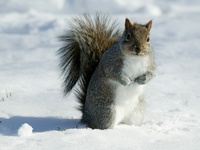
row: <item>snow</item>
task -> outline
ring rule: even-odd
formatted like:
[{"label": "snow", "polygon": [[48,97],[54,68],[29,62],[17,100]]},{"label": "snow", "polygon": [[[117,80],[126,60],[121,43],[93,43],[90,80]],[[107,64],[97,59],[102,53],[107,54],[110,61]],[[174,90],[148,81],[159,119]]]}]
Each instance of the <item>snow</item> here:
[{"label": "snow", "polygon": [[[94,0],[42,0],[29,1],[23,0],[1,0],[0,4],[0,116],[0,150],[17,150],[36,149],[40,150],[69,149],[92,149],[105,149],[114,150],[119,149],[152,150],[197,150],[200,146],[200,91],[200,80],[199,76],[200,72],[200,50],[199,46],[200,40],[200,30],[199,26],[200,18],[200,1],[196,0],[187,1],[183,0],[163,1],[165,0],[133,0],[135,1],[121,0],[100,1]],[[72,17],[76,16],[85,11],[92,13],[97,10],[110,13],[115,18],[116,18],[123,29],[124,20],[126,17],[135,22],[146,23],[153,18],[153,26],[151,32],[151,41],[154,49],[157,66],[157,70],[156,77],[148,86],[145,93],[145,97],[147,105],[145,120],[142,126],[136,126],[120,125],[113,129],[105,130],[93,130],[79,125],[79,120],[82,114],[76,109],[78,106],[73,94],[63,97],[61,85],[60,72],[58,65],[58,59],[56,52],[60,45],[56,37],[65,30]]]},{"label": "snow", "polygon": [[29,124],[25,123],[18,129],[18,135],[22,137],[27,137],[32,135],[32,131],[33,129]]}]

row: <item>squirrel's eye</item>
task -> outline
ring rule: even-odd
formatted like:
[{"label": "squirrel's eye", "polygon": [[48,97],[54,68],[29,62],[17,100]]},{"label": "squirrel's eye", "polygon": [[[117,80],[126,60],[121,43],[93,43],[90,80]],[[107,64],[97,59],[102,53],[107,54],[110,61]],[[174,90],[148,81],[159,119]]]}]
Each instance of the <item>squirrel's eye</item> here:
[{"label": "squirrel's eye", "polygon": [[151,41],[150,40],[149,36],[148,38],[147,36],[147,42]]},{"label": "squirrel's eye", "polygon": [[126,36],[126,40],[129,41],[131,38],[131,34],[129,32]]}]

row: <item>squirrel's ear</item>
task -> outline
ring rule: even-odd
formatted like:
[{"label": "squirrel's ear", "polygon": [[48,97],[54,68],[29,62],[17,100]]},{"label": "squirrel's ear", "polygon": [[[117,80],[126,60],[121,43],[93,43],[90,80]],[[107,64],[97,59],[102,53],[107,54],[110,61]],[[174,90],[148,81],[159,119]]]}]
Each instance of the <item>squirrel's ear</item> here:
[{"label": "squirrel's ear", "polygon": [[128,18],[126,18],[125,21],[125,29],[129,28],[133,25],[132,24]]},{"label": "squirrel's ear", "polygon": [[152,20],[150,20],[146,25],[147,30],[150,31],[150,30],[152,26]]}]

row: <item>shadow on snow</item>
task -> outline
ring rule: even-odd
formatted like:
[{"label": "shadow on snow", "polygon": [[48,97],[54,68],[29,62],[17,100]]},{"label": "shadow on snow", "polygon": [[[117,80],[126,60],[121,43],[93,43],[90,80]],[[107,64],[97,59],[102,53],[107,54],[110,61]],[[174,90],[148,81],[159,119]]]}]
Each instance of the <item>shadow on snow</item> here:
[{"label": "shadow on snow", "polygon": [[8,119],[4,118],[0,118],[0,134],[6,135],[10,136],[17,135],[18,130],[21,126],[21,125],[25,123],[29,124],[33,128],[33,132],[40,132],[53,131],[57,131],[61,130],[61,131],[69,129],[75,129],[79,125],[80,121],[79,119],[69,119],[49,117],[27,117],[19,116],[15,116]]}]

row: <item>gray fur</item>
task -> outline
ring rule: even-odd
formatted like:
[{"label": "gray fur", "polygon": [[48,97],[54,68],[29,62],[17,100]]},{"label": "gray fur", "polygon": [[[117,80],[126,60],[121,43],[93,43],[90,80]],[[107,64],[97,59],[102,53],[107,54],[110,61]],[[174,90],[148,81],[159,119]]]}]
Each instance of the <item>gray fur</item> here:
[{"label": "gray fur", "polygon": [[101,58],[103,54],[112,44],[116,42],[120,35],[120,31],[114,19],[111,19],[108,15],[100,13],[96,13],[95,15],[84,14],[80,17],[74,18],[71,23],[68,30],[62,35],[59,38],[63,45],[58,51],[58,54],[60,58],[60,66],[63,79],[64,94],[67,95],[73,89],[76,84],[79,84],[79,88],[75,89],[77,97],[81,105],[79,110],[82,110],[84,106],[87,88],[91,77]]},{"label": "gray fur", "polygon": [[[125,51],[125,49],[122,49],[124,42],[124,35],[105,52],[102,57],[98,66],[92,76],[88,86],[85,103],[83,111],[82,122],[87,124],[90,128],[96,129],[94,128],[103,129],[113,128],[116,124],[116,104],[115,100],[116,90],[117,87],[111,82],[117,82],[124,86],[128,86],[131,84],[145,84],[149,82],[154,76],[155,68],[155,64],[153,58],[152,51],[151,53],[151,48],[145,50],[149,61],[148,64],[149,65],[148,70],[146,73],[132,79],[123,72],[122,69],[124,65],[124,61],[127,55],[131,55],[130,53]],[[126,119],[122,120],[122,123],[139,125],[142,123],[145,109],[145,104],[143,96],[143,92],[138,98],[138,102],[130,115],[136,119]],[[143,50],[140,57],[147,57],[143,56]],[[133,57],[139,57],[138,55]]]},{"label": "gray fur", "polygon": [[87,124],[89,127],[94,128],[104,129],[111,128],[114,126],[115,115],[114,111],[114,105],[115,87],[110,84],[108,80],[111,79],[118,81],[123,84],[126,84],[122,77],[121,71],[123,64],[123,57],[120,49],[118,43],[116,43],[106,51],[102,57],[102,58],[97,68],[92,76],[92,77],[88,86],[85,105],[83,112],[82,122]]},{"label": "gray fur", "polygon": [[[96,129],[94,128],[103,129],[113,128],[115,124],[115,100],[114,102],[116,88],[113,84],[108,81],[113,80],[118,82],[125,86],[129,86],[129,84],[134,84],[136,83],[141,84],[145,84],[153,78],[155,69],[155,65],[152,61],[152,67],[150,63],[150,68],[154,68],[154,70],[150,70],[144,75],[138,77],[131,81],[131,79],[124,74],[121,69],[122,69],[125,56],[120,48],[120,43],[118,42],[113,45],[105,52],[100,61],[100,62],[91,79],[87,90],[85,106],[83,110],[82,122],[87,124],[90,128]],[[145,109],[145,104],[144,99],[142,94],[139,98],[139,102],[134,110],[132,115],[136,118],[131,122],[127,122],[125,121],[121,123],[129,124],[133,124],[140,125],[143,119],[143,115],[140,119],[137,115],[139,111],[139,113],[144,113]]]}]

